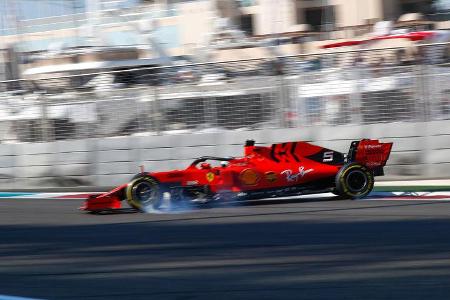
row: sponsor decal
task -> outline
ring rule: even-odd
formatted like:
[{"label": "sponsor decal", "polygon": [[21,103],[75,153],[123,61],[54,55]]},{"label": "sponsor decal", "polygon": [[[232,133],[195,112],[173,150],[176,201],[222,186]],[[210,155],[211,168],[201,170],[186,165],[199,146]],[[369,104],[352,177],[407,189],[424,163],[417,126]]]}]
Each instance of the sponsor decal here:
[{"label": "sponsor decal", "polygon": [[366,149],[369,150],[375,150],[377,151],[382,149],[383,147],[383,145],[382,144],[372,145],[368,144],[370,145],[365,145]]},{"label": "sponsor decal", "polygon": [[206,174],[206,178],[208,182],[212,182],[214,180],[215,176],[213,172],[209,172]]},{"label": "sponsor decal", "polygon": [[271,183],[276,182],[278,178],[277,177],[276,173],[272,171],[268,171],[270,172],[266,172],[265,175],[266,180]]},{"label": "sponsor decal", "polygon": [[188,181],[187,180],[186,185],[197,185],[200,183],[196,180],[192,180],[194,181]]},{"label": "sponsor decal", "polygon": [[314,169],[309,169],[305,170],[304,166],[300,166],[298,170],[298,173],[295,173],[291,170],[290,169],[282,171],[281,174],[286,176],[286,180],[289,182],[294,182],[298,181],[299,178],[302,178],[307,174],[314,171]]},{"label": "sponsor decal", "polygon": [[245,185],[255,185],[259,182],[260,178],[259,174],[255,171],[252,169],[246,169],[242,171],[239,176],[240,181]]}]

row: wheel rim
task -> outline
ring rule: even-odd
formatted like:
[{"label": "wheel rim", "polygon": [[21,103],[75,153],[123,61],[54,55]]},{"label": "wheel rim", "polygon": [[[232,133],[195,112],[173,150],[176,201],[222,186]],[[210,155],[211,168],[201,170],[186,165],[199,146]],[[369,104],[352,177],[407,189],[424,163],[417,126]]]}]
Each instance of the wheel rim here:
[{"label": "wheel rim", "polygon": [[358,192],[363,192],[366,188],[368,184],[368,179],[366,175],[363,171],[359,170],[355,170],[351,172],[348,175],[346,180],[347,186],[351,192],[357,193]]},{"label": "wheel rim", "polygon": [[138,202],[144,207],[149,207],[147,206],[153,205],[158,196],[158,192],[154,185],[152,183],[145,181],[144,181],[137,183],[132,189],[132,194],[134,200],[135,198],[136,202]]}]

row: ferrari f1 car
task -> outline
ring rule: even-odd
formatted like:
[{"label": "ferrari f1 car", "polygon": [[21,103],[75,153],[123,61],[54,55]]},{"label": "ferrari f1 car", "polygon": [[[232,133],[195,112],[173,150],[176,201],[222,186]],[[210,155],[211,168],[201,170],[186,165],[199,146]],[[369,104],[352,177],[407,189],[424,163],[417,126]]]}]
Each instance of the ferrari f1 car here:
[{"label": "ferrari f1 car", "polygon": [[120,209],[124,200],[134,209],[145,212],[159,207],[165,198],[169,198],[171,204],[178,204],[182,201],[205,203],[217,200],[241,200],[331,192],[343,198],[356,199],[366,197],[374,187],[374,176],[384,175],[383,169],[391,151],[392,143],[382,143],[377,140],[362,139],[351,143],[348,155],[343,153],[300,141],[274,144],[270,146],[256,146],[253,140],[246,141],[243,157],[201,157],[195,160],[186,169],[163,172],[142,172],[134,176],[131,181],[103,194],[90,196],[81,209],[91,212],[99,212]]}]

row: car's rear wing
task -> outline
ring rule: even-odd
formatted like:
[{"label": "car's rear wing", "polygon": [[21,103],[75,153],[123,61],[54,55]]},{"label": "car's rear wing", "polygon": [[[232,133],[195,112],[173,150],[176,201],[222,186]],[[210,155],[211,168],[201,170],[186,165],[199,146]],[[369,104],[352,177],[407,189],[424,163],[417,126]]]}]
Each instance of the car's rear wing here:
[{"label": "car's rear wing", "polygon": [[358,162],[372,170],[373,170],[375,176],[384,175],[383,168],[385,166],[390,154],[392,147],[393,143],[380,143],[378,140],[365,139],[358,141],[352,141],[347,157],[347,162]]}]

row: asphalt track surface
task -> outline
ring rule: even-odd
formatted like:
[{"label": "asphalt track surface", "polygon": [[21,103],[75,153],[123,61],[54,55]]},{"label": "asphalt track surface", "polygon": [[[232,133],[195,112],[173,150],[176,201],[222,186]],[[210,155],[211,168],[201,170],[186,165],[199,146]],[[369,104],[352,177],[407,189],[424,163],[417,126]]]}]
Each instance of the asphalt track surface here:
[{"label": "asphalt track surface", "polygon": [[77,211],[80,201],[64,199],[0,199],[0,294],[49,299],[450,299],[450,201],[352,201],[309,198],[300,201],[290,199],[253,202],[238,206],[209,208],[171,214],[147,214],[126,212],[106,215],[91,215]]}]

